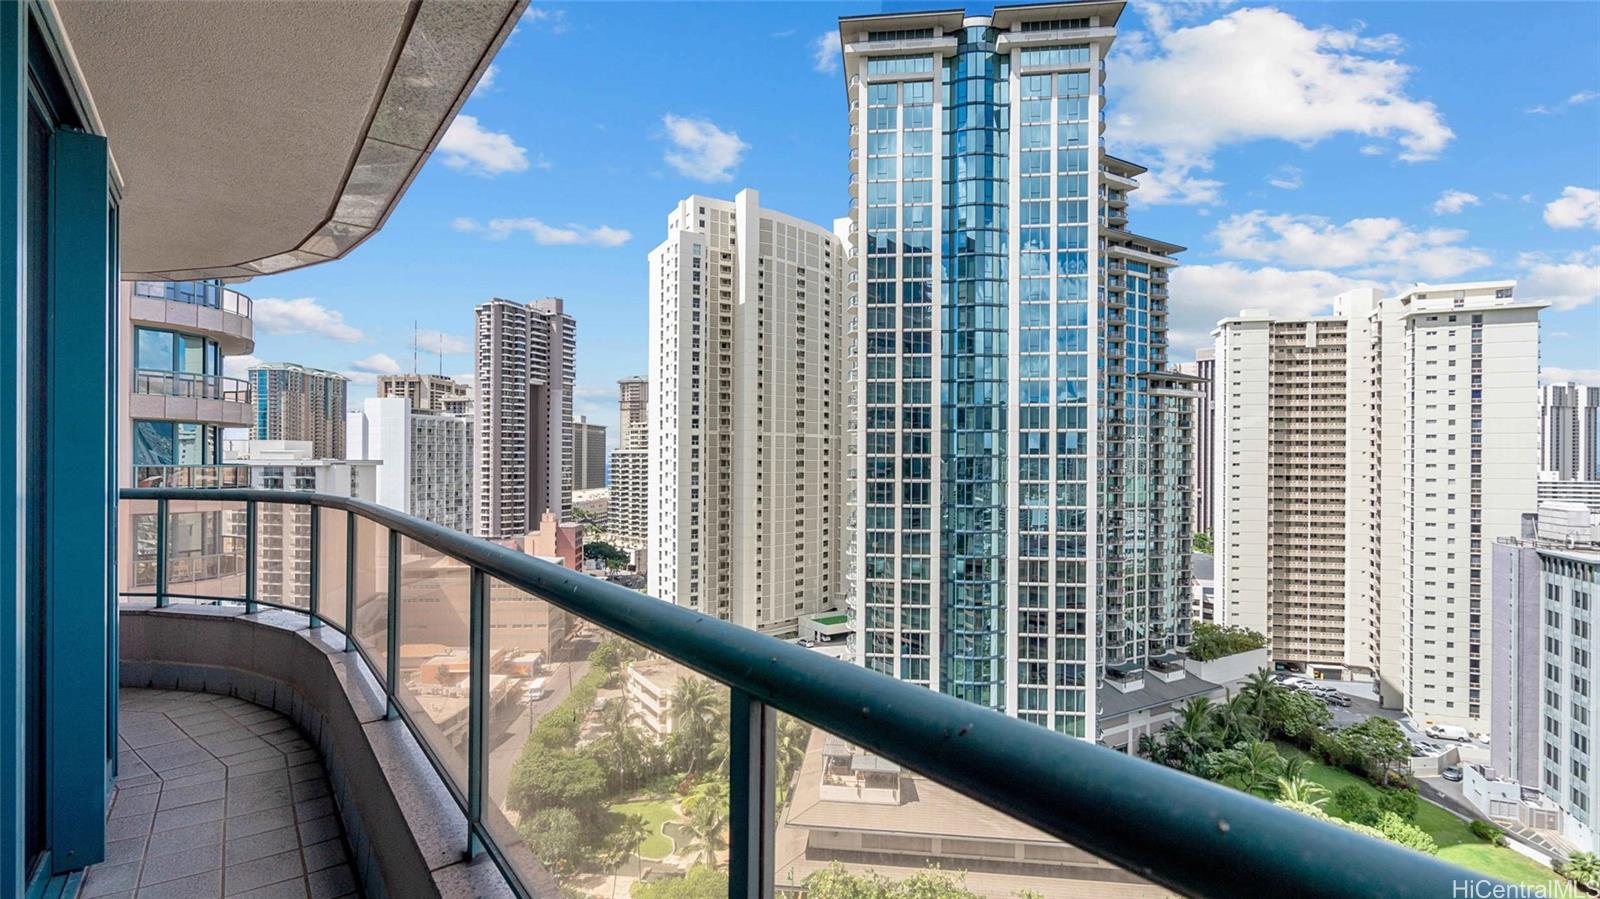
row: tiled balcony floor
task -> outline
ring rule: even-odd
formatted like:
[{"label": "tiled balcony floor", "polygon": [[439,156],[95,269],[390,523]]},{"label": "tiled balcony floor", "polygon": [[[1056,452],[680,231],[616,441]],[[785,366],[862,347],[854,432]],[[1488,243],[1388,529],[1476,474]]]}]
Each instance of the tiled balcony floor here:
[{"label": "tiled balcony floor", "polygon": [[127,689],[120,690],[119,775],[109,814],[107,860],[87,871],[80,896],[126,899],[184,899],[227,896],[254,899],[330,899],[359,895],[343,832],[320,759],[289,719],[274,711],[235,698],[204,693]]}]

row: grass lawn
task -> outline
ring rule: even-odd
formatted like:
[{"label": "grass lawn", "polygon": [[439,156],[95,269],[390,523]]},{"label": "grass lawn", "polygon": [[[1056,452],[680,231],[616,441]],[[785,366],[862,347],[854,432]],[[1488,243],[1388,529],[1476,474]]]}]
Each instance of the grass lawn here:
[{"label": "grass lawn", "polygon": [[[1433,837],[1439,847],[1438,857],[1457,865],[1513,883],[1543,885],[1560,879],[1553,871],[1509,848],[1493,846],[1472,835],[1467,822],[1445,809],[1424,799],[1420,799],[1413,823]],[[1332,806],[1331,794],[1346,786],[1355,785],[1376,794],[1378,790],[1366,780],[1342,769],[1330,767],[1317,762],[1300,749],[1285,743],[1275,743],[1276,747],[1285,758],[1296,756],[1306,757],[1310,764],[1305,774],[1306,778],[1327,788],[1331,798],[1323,807],[1329,814],[1337,816]]]},{"label": "grass lawn", "polygon": [[647,859],[658,860],[665,858],[673,849],[673,841],[662,833],[662,825],[677,818],[671,799],[659,798],[610,805],[610,811],[635,815],[645,818],[652,834],[640,847],[640,855]]}]

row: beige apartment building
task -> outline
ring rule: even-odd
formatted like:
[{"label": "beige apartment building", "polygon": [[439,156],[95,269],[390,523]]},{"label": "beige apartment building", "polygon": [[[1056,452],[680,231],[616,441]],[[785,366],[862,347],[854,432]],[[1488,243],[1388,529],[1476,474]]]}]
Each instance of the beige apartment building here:
[{"label": "beige apartment building", "polygon": [[796,633],[800,616],[831,608],[839,589],[841,550],[837,538],[841,458],[835,357],[840,325],[836,314],[843,246],[831,230],[762,207],[756,190],[743,190],[731,201],[695,195],[684,200],[669,214],[666,240],[650,254],[649,488],[648,517],[649,592],[747,627],[778,634]]},{"label": "beige apartment building", "polygon": [[470,395],[470,388],[452,378],[442,375],[412,373],[378,376],[376,397],[381,398],[403,397],[411,400],[411,407],[414,412],[435,413],[452,413],[460,410],[459,401],[467,399]]},{"label": "beige apartment building", "polygon": [[1519,533],[1521,515],[1534,507],[1538,465],[1538,313],[1546,304],[1516,301],[1514,281],[1419,286],[1388,299],[1375,290],[1355,290],[1335,298],[1332,316],[1288,320],[1253,312],[1222,321],[1214,333],[1218,371],[1214,474],[1217,487],[1217,614],[1221,621],[1266,633],[1273,659],[1324,677],[1376,678],[1384,705],[1405,709],[1417,721],[1489,730],[1485,687],[1494,663],[1485,649],[1490,558],[1485,546]]}]

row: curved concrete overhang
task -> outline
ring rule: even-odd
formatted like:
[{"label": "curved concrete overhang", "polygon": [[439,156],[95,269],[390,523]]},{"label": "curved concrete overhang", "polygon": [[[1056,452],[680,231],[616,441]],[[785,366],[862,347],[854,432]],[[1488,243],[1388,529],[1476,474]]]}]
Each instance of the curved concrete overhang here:
[{"label": "curved concrete overhang", "polygon": [[127,0],[115,3],[56,2],[53,8],[69,58],[86,89],[89,117],[106,136],[121,186],[122,269],[125,276],[174,280],[243,279],[340,258],[381,227],[516,23],[528,0],[419,0],[191,3]]}]

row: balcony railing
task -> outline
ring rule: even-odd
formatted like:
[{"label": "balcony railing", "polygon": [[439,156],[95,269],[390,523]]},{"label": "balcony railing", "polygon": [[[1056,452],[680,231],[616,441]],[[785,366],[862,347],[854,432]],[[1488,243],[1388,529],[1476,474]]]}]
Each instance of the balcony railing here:
[{"label": "balcony railing", "polygon": [[134,371],[134,383],[133,390],[134,394],[183,398],[210,399],[249,404],[252,400],[251,383],[242,379],[209,374],[142,369]]},{"label": "balcony railing", "polygon": [[[925,853],[952,871],[987,863],[984,848],[971,848],[1005,816],[1050,858],[1085,852],[1186,895],[1232,896],[1270,884],[1299,896],[1449,896],[1454,885],[1485,880],[1433,858],[1286,810],[1234,790],[996,713],[392,510],[359,501],[309,493],[134,488],[121,491],[123,515],[133,521],[132,565],[151,574],[155,589],[126,591],[164,606],[178,593],[173,577],[189,573],[176,546],[197,528],[195,513],[217,512],[209,526],[239,563],[212,566],[220,577],[242,569],[243,579],[210,599],[287,609],[344,635],[345,650],[359,653],[385,690],[388,717],[403,720],[459,806],[468,847],[488,853],[520,896],[543,894],[573,866],[539,837],[640,806],[559,805],[595,755],[614,761],[624,797],[644,788],[629,760],[676,757],[695,745],[706,751],[655,780],[699,784],[655,813],[686,818],[631,834],[620,846],[644,863],[643,841],[659,837],[716,869],[725,862],[729,896],[773,896],[777,829],[794,824],[779,803],[826,802],[841,796],[880,810],[913,795],[947,798],[940,824],[966,830]],[[276,534],[308,551],[310,576],[305,590],[264,602],[255,576],[270,548],[258,538],[291,511],[297,524]],[[533,606],[547,644],[533,653],[513,635]],[[495,744],[526,733],[518,753]],[[712,724],[725,707],[725,727]]]},{"label": "balcony railing", "polygon": [[134,294],[138,296],[209,307],[245,317],[251,317],[252,305],[249,297],[224,287],[201,281],[179,282],[157,281],[136,281],[134,287]]},{"label": "balcony railing", "polygon": [[250,466],[234,464],[201,464],[197,465],[183,465],[135,466],[134,485],[143,488],[248,488],[250,484]]}]

